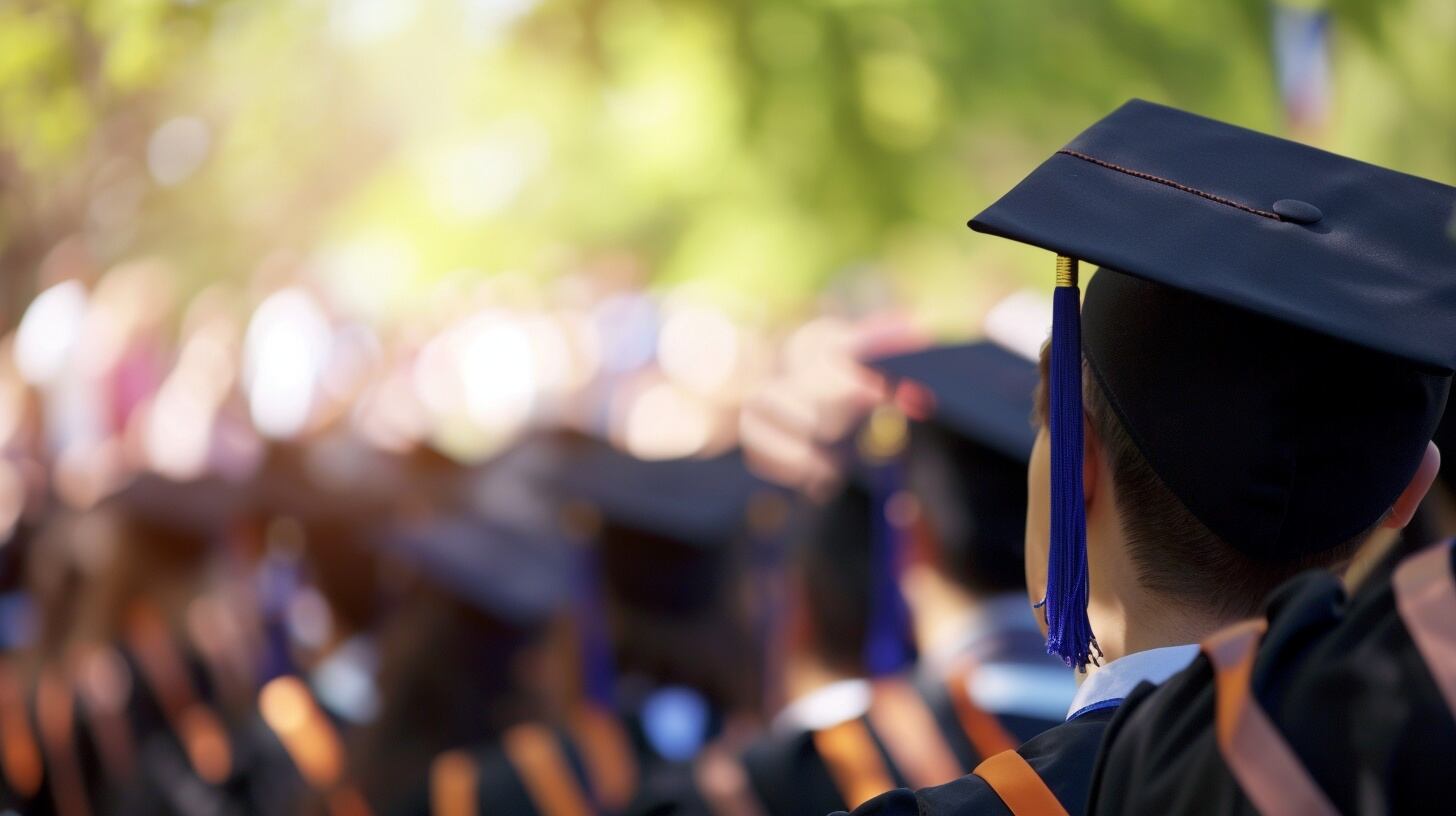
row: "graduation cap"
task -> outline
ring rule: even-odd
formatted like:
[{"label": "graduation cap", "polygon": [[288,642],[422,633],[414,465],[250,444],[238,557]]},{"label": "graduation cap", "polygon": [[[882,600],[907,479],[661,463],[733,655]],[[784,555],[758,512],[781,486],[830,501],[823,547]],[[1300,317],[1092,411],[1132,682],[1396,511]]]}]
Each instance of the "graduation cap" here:
[{"label": "graduation cap", "polygon": [[1015,461],[1027,462],[1036,434],[1029,422],[1033,405],[1032,396],[1038,381],[1036,365],[993,342],[982,341],[964,344],[942,345],[919,351],[867,360],[867,365],[893,379],[913,382],[922,387],[934,398],[928,420]]},{"label": "graduation cap", "polygon": [[868,361],[868,365],[893,379],[916,384],[932,397],[928,412],[910,425],[905,454],[901,457],[905,486],[913,493],[930,521],[943,562],[966,587],[985,594],[1024,590],[1023,566],[1026,495],[1026,466],[1035,437],[1030,421],[1038,375],[1034,363],[992,341],[940,346]]},{"label": "graduation cap", "polygon": [[[1083,356],[1139,451],[1188,510],[1220,539],[1255,559],[1289,560],[1337,546],[1371,528],[1415,472],[1443,408],[1456,353],[1456,249],[1446,235],[1456,189],[1148,102],[1132,101],[1090,127],[969,224],[976,230],[1045,248],[1057,254],[1050,378],[1052,525],[1047,595],[1048,650],[1081,667],[1095,644],[1087,617],[1081,382]],[[1102,266],[1089,285],[1085,306],[1079,310],[1078,260]]]},{"label": "graduation cap", "polygon": [[736,451],[709,458],[641,460],[595,439],[579,439],[556,485],[564,498],[590,511],[600,522],[597,537],[602,542],[601,566],[609,583],[626,602],[648,608],[683,611],[712,602],[723,575],[720,568],[725,549],[746,532],[750,502],[768,487],[749,472],[741,455]]},{"label": "graduation cap", "polygon": [[[995,565],[1012,561],[1012,575],[1019,575],[1025,504],[1025,466],[1035,435],[1029,422],[1037,376],[1035,365],[992,342],[946,345],[867,360],[866,365],[892,379],[914,382],[934,399],[929,415],[909,428],[908,436],[899,443],[906,455],[887,456],[869,464],[862,479],[876,497],[871,527],[875,532],[871,624],[866,648],[869,670],[876,674],[897,670],[915,654],[909,635],[909,615],[895,578],[903,555],[905,531],[893,524],[891,503],[898,492],[909,487],[935,519],[939,542],[953,565],[966,571],[1009,572]],[[966,575],[968,581],[990,577]],[[999,547],[1008,553],[990,553]]]},{"label": "graduation cap", "polygon": [[127,484],[106,499],[106,503],[140,520],[203,536],[210,536],[222,532],[229,523],[250,510],[245,489],[237,484],[215,477],[187,480],[176,480],[149,472],[142,472],[133,477]]},{"label": "graduation cap", "polygon": [[473,518],[451,516],[410,521],[396,526],[383,537],[383,549],[413,567],[426,580],[470,607],[509,625],[529,629],[565,606],[572,594],[573,552],[564,541],[539,536]]},{"label": "graduation cap", "polygon": [[[470,490],[473,508],[485,517],[548,537],[557,542],[568,541],[578,530],[568,529],[571,520],[566,518],[557,483],[565,473],[574,471],[580,451],[593,449],[594,443],[577,434],[554,429],[532,433],[521,439],[475,474]],[[591,546],[572,546],[575,551],[571,579],[583,695],[589,704],[610,711],[615,699],[616,672],[607,625],[601,576],[600,553]]]}]

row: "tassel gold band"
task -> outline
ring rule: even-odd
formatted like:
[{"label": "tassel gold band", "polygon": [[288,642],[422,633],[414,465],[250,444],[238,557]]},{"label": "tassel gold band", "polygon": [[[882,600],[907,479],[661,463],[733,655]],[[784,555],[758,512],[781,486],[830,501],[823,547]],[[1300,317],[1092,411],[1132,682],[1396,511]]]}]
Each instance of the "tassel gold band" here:
[{"label": "tassel gold band", "polygon": [[1068,256],[1058,255],[1056,259],[1056,287],[1078,287],[1078,260]]}]

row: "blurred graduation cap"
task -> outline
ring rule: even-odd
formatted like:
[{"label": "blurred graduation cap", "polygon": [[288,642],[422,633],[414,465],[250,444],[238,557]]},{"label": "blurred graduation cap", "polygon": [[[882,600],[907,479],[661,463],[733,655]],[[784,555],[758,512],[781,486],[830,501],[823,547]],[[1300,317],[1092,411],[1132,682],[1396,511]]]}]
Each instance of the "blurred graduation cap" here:
[{"label": "blurred graduation cap", "polygon": [[[1019,581],[1025,506],[1025,464],[1035,437],[1029,421],[1037,377],[1035,365],[990,341],[942,346],[867,360],[865,364],[892,380],[913,383],[931,399],[927,414],[884,444],[870,444],[856,480],[844,490],[864,489],[870,498],[867,529],[872,531],[871,612],[866,648],[867,669],[875,675],[897,671],[913,657],[908,610],[898,588],[897,575],[904,556],[906,530],[893,517],[892,503],[902,490],[909,487],[933,521],[938,543],[948,566],[964,573],[963,579],[988,591],[1003,590]],[[866,433],[873,439],[880,417],[872,417]]]},{"label": "blurred graduation cap", "polygon": [[[1093,125],[969,223],[973,229],[1041,247],[1057,254],[1050,376],[1052,534],[1046,603],[1050,650],[1081,667],[1095,644],[1086,615],[1085,512],[1082,493],[1082,365],[1083,357],[1139,450],[1173,493],[1217,537],[1256,559],[1291,559],[1337,546],[1371,527],[1415,472],[1444,404],[1456,356],[1456,252],[1445,231],[1456,189],[1159,105],[1134,100]],[[1079,309],[1078,260],[1101,266]]]},{"label": "blurred graduation cap", "polygon": [[595,538],[602,544],[601,565],[609,586],[628,604],[665,611],[700,608],[713,602],[723,578],[721,566],[726,548],[745,533],[754,496],[772,490],[749,472],[741,455],[736,451],[709,458],[642,460],[595,439],[576,439],[569,466],[564,468],[556,484],[563,497],[598,521]]},{"label": "blurred graduation cap", "polygon": [[102,502],[103,506],[118,511],[137,531],[148,533],[149,543],[162,543],[157,537],[180,544],[210,545],[218,542],[231,525],[246,517],[253,509],[246,486],[215,477],[178,481],[150,472],[141,472]]},{"label": "blurred graduation cap", "polygon": [[383,538],[382,550],[414,568],[422,578],[468,606],[506,624],[526,629],[545,620],[569,603],[573,587],[574,553],[564,541],[460,515],[411,520],[393,527]]},{"label": "blurred graduation cap", "polygon": [[1038,374],[1033,363],[993,342],[982,342],[936,346],[925,350],[866,360],[867,365],[892,379],[913,382],[929,393],[933,400],[927,420],[1011,459],[1024,462],[1028,460],[1035,436],[1030,420]]},{"label": "blurred graduation cap", "polygon": [[913,383],[932,397],[927,414],[911,424],[903,462],[906,484],[927,514],[943,559],[965,584],[985,594],[1022,590],[1026,494],[1026,466],[1036,434],[1030,422],[1038,373],[1033,362],[991,341],[942,346],[870,361],[868,365],[894,379]]}]

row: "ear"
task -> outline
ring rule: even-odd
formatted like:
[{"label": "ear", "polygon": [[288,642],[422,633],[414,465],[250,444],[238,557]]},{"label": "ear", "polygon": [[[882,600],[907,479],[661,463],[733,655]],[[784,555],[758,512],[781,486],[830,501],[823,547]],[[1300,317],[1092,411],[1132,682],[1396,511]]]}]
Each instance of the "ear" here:
[{"label": "ear", "polygon": [[806,650],[814,641],[815,635],[813,623],[804,603],[805,592],[801,575],[790,575],[786,593],[783,624],[783,644],[787,651],[798,652]]},{"label": "ear", "polygon": [[1084,456],[1083,465],[1084,503],[1091,505],[1096,496],[1100,478],[1103,455],[1101,440],[1084,414]]},{"label": "ear", "polygon": [[1441,459],[1439,448],[1432,442],[1428,442],[1423,458],[1416,472],[1409,483],[1395,501],[1381,526],[1390,529],[1402,529],[1410,522],[1414,514],[1438,475]]},{"label": "ear", "polygon": [[919,502],[918,497],[910,511],[914,515],[909,521],[906,539],[909,545],[906,549],[905,558],[906,566],[921,564],[935,565],[941,560],[937,537],[926,515],[923,503]]}]

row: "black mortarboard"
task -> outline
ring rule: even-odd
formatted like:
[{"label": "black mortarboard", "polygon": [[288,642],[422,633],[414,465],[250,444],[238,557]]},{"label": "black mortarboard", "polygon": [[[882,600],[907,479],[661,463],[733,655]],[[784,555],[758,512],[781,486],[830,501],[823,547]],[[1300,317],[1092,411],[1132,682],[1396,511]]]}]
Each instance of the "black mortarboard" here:
[{"label": "black mortarboard", "polygon": [[[1443,406],[1456,356],[1456,253],[1445,232],[1456,198],[1453,188],[1158,105],[1133,100],[1088,129],[970,223],[974,229],[1049,249],[1059,255],[1049,383],[1052,445],[1052,536],[1046,601],[1050,648],[1075,665],[1085,664],[1093,640],[1086,617],[1087,586],[1082,478],[1081,351],[1133,442],[1173,493],[1219,538],[1255,558],[1291,559],[1336,546],[1371,527],[1416,470]],[[1104,267],[1089,285],[1082,332],[1076,274],[1078,258]]]},{"label": "black mortarboard", "polygon": [[149,472],[143,472],[135,476],[122,488],[106,499],[105,505],[118,510],[134,523],[153,531],[164,531],[172,536],[186,539],[198,544],[215,544],[227,531],[229,526],[245,516],[251,508],[245,489],[239,485],[216,477],[179,481]]},{"label": "black mortarboard", "polygon": [[594,439],[583,444],[574,455],[570,467],[559,483],[568,496],[592,506],[604,521],[666,538],[687,546],[709,548],[729,542],[742,532],[748,500],[767,487],[749,472],[740,453],[732,452],[709,458],[640,459]]},{"label": "black mortarboard", "polygon": [[935,399],[928,420],[1009,458],[1025,462],[1029,457],[1036,434],[1029,422],[1033,405],[1032,396],[1038,381],[1036,365],[992,342],[983,341],[965,344],[935,346],[924,350],[868,360],[867,365],[894,379],[911,381],[924,388]]},{"label": "black mortarboard", "polygon": [[528,627],[544,620],[569,602],[576,567],[572,550],[563,540],[539,536],[468,517],[447,517],[416,520],[399,525],[385,534],[384,550],[416,569],[423,579],[467,605],[505,623]]},{"label": "black mortarboard", "polygon": [[642,460],[598,440],[578,439],[557,484],[564,498],[589,509],[600,522],[599,537],[605,545],[600,562],[614,593],[632,605],[680,610],[711,603],[722,580],[724,548],[745,533],[750,500],[769,487],[750,474],[737,451],[709,458]]}]

